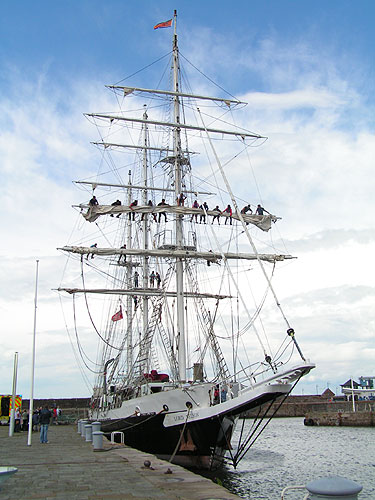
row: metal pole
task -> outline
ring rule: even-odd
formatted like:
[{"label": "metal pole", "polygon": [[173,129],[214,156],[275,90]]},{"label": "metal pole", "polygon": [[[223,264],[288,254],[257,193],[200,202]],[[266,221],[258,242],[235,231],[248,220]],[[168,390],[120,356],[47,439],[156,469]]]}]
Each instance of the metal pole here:
[{"label": "metal pole", "polygon": [[351,377],[351,381],[352,397],[352,407],[354,413],[356,410],[355,406],[354,391],[353,381],[353,377]]},{"label": "metal pole", "polygon": [[14,361],[13,379],[12,398],[11,409],[9,427],[9,437],[12,437],[14,432],[15,414],[15,405],[16,391],[17,379],[18,357],[18,352],[15,352]]},{"label": "metal pole", "polygon": [[38,276],[39,260],[36,260],[36,268],[35,291],[35,296],[34,319],[33,341],[32,354],[32,358],[31,381],[30,399],[29,406],[29,421],[28,436],[28,440],[27,445],[31,447],[32,426],[33,406],[34,384],[35,357],[35,346],[36,334],[37,300]]}]

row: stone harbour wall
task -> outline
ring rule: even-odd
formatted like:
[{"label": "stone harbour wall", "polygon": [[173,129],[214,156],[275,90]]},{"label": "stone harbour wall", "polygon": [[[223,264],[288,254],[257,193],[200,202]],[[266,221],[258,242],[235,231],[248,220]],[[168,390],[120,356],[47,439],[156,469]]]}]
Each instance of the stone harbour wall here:
[{"label": "stone harbour wall", "polygon": [[306,415],[305,421],[305,425],[314,426],[349,426],[353,427],[357,426],[362,427],[375,427],[375,412],[371,411],[370,412],[358,411],[359,412],[345,413],[340,412],[336,413],[313,413]]},{"label": "stone harbour wall", "polygon": [[[57,407],[58,406],[61,410],[63,415],[74,417],[77,419],[81,419],[86,418],[88,414],[88,410],[91,398],[50,398],[48,399],[34,399],[33,405],[34,409],[48,405],[49,408]],[[29,399],[22,399],[22,409],[29,410]]]},{"label": "stone harbour wall", "polygon": [[[279,409],[275,416],[278,417],[305,417],[312,414],[319,413],[347,413],[352,412],[352,401],[334,401],[324,399],[320,396],[288,396],[285,401]],[[363,412],[375,412],[375,401],[355,401],[356,413]],[[259,408],[256,408],[245,413],[244,417],[251,418],[258,416]],[[267,404],[261,406],[260,416],[263,416],[269,405]],[[268,414],[272,413],[279,403],[277,401],[273,406]]]}]

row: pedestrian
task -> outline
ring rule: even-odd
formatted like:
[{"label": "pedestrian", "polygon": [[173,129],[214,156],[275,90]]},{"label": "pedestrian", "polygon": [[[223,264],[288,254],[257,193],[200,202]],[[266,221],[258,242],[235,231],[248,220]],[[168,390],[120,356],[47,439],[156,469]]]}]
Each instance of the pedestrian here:
[{"label": "pedestrian", "polygon": [[33,413],[32,420],[32,431],[38,431],[39,418],[39,414],[37,410],[36,409]]},{"label": "pedestrian", "polygon": [[48,433],[48,429],[52,415],[51,411],[48,409],[48,405],[46,405],[41,411],[39,416],[40,430],[40,443],[45,444],[43,443],[48,443],[48,440],[47,435]]},{"label": "pedestrian", "polygon": [[155,276],[155,272],[153,270],[150,275],[150,286],[153,287],[154,287]]},{"label": "pedestrian", "polygon": [[91,200],[90,198],[89,204],[91,207],[99,205],[97,198],[94,195]]},{"label": "pedestrian", "polygon": [[263,216],[265,212],[269,214],[270,213],[266,210],[259,204],[257,205],[256,214],[259,215]]},{"label": "pedestrian", "polygon": [[203,204],[198,207],[202,210],[203,210],[203,212],[200,216],[200,220],[199,223],[200,223],[204,222],[202,223],[206,224],[206,214],[209,208],[206,202],[203,203]]},{"label": "pedestrian", "polygon": [[134,286],[137,288],[139,284],[139,273],[136,271],[135,270],[134,277]]},{"label": "pedestrian", "polygon": [[57,409],[55,406],[52,410],[52,424],[53,422],[56,426],[57,424]]},{"label": "pedestrian", "polygon": [[160,274],[157,272],[156,271],[155,277],[157,284],[157,288],[160,288],[161,280]]},{"label": "pedestrian", "polygon": [[14,432],[20,432],[21,430],[21,415],[19,407],[18,406],[15,410],[15,416],[14,414],[15,421],[14,428]]},{"label": "pedestrian", "polygon": [[[193,203],[192,208],[200,208],[199,205],[198,201],[196,199]],[[197,222],[197,218],[198,214],[193,214],[191,217],[191,223],[193,220],[193,218],[195,218],[195,222]]]},{"label": "pedestrian", "polygon": [[[97,248],[97,243],[90,245],[90,248]],[[86,259],[87,261],[91,252],[89,252],[86,257]],[[94,257],[94,253],[91,254],[91,259],[95,258]]]},{"label": "pedestrian", "polygon": [[214,222],[216,218],[217,220],[219,225],[220,225],[220,221],[219,219],[221,212],[220,208],[218,207],[220,206],[216,206],[213,210],[215,212],[217,212],[217,215],[214,215],[212,221],[212,225]]},{"label": "pedestrian", "polygon": [[[165,221],[166,222],[168,222],[167,219],[166,213],[164,212],[159,212],[158,222],[160,223],[161,217],[161,215],[164,215]],[[163,200],[156,206],[169,206],[165,201],[165,199],[161,199]]]},{"label": "pedestrian", "polygon": [[[228,205],[224,211],[223,212],[223,213],[227,213],[229,215],[230,225],[232,225],[232,210],[230,205]],[[228,217],[226,217],[225,220],[225,226],[227,223]]]},{"label": "pedestrian", "polygon": [[135,200],[129,205],[129,207],[131,211],[129,214],[129,220],[131,220],[135,221],[135,214],[133,210],[133,208],[137,206],[139,201]]},{"label": "pedestrian", "polygon": [[24,431],[27,431],[28,429],[28,411],[25,409],[22,413],[22,427],[20,428]]}]

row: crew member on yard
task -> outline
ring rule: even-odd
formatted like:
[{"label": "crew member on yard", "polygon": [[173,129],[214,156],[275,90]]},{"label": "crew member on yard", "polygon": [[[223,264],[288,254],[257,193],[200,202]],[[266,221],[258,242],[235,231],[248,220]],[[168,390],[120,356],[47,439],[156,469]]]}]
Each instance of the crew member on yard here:
[{"label": "crew member on yard", "polygon": [[[227,213],[229,215],[230,225],[232,225],[232,210],[230,205],[228,205],[226,209],[222,212],[225,213]],[[228,218],[226,216],[225,221],[225,226],[227,223]]]},{"label": "crew member on yard", "polygon": [[200,220],[199,223],[202,223],[202,221],[205,225],[206,221],[206,212],[207,212],[209,208],[206,202],[203,203],[203,204],[198,207],[202,210],[203,210],[203,212],[200,216]]},{"label": "crew member on yard", "polygon": [[269,214],[270,213],[266,210],[259,204],[257,205],[256,214],[259,215],[263,216],[265,212]]},{"label": "crew member on yard", "polygon": [[129,205],[129,207],[131,211],[129,214],[129,220],[131,220],[135,221],[135,214],[133,210],[133,208],[137,206],[139,201],[135,200]]},{"label": "crew member on yard", "polygon": [[219,225],[220,225],[220,221],[219,219],[221,212],[220,208],[218,207],[220,206],[216,206],[213,210],[215,212],[217,212],[217,215],[214,215],[212,221],[212,225],[214,222],[216,218],[217,220]]},{"label": "crew member on yard", "polygon": [[[196,199],[193,203],[192,208],[200,208],[199,205],[198,201]],[[195,218],[195,222],[197,222],[197,218],[198,214],[193,214],[191,217],[191,221],[192,223],[194,216]]]},{"label": "crew member on yard", "polygon": [[[117,199],[117,200],[112,203],[111,206],[121,206],[121,201]],[[121,214],[120,213],[115,217],[119,218]],[[112,217],[113,217],[113,214],[109,215]]]},{"label": "crew member on yard", "polygon": [[[161,217],[161,215],[164,215],[165,221],[166,223],[167,221],[167,217],[165,212],[159,212],[158,222],[160,223]],[[165,201],[165,199],[161,199],[163,200],[156,206],[169,206]]]},{"label": "crew member on yard", "polygon": [[89,205],[91,206],[95,206],[99,205],[97,198],[94,195],[91,200],[90,198]]}]

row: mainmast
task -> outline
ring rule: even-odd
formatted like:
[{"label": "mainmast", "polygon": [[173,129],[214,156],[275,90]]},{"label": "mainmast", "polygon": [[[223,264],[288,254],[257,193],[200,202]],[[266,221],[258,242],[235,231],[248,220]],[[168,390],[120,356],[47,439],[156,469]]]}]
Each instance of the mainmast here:
[{"label": "mainmast", "polygon": [[[144,186],[148,186],[148,167],[147,158],[148,136],[148,127],[146,123],[144,123],[143,150],[143,178]],[[149,245],[149,234],[148,230],[149,226],[149,215],[144,214],[142,223],[143,235],[143,246],[144,250],[147,250]],[[145,335],[148,325],[148,304],[149,300],[147,294],[143,298],[143,335]],[[146,254],[143,259],[143,287],[145,290],[148,286],[149,268],[149,258]],[[143,204],[147,206],[148,200],[148,191],[147,188],[143,190],[142,195]],[[147,120],[148,116],[145,108],[143,116],[144,120]]]},{"label": "mainmast", "polygon": [[[177,299],[176,303],[177,309],[177,341],[179,374],[179,378],[181,382],[186,381],[186,346],[184,316],[184,301],[183,262],[182,258],[176,258],[176,289]],[[175,93],[173,98],[174,104],[174,123],[179,124],[180,120],[179,78],[179,58],[177,34],[177,12],[175,9],[174,14],[173,56],[173,89]],[[182,190],[182,175],[181,162],[182,154],[180,129],[177,125],[174,130],[173,142],[175,165],[175,199],[177,200]],[[176,248],[179,250],[183,248],[183,228],[182,215],[177,215],[175,223],[176,243]]]}]

